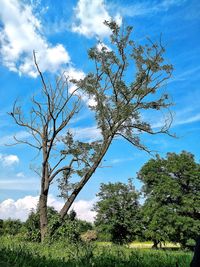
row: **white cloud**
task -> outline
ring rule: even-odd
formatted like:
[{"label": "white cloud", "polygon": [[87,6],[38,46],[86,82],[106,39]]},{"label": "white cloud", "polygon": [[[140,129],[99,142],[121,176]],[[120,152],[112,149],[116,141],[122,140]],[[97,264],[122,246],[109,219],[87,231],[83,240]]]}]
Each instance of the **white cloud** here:
[{"label": "white cloud", "polygon": [[[75,69],[74,67],[70,67],[65,71],[65,75],[69,80],[72,79],[78,80],[86,78],[85,77],[85,73],[81,70]],[[82,91],[78,90],[78,91],[74,93],[79,96],[86,104],[88,106],[96,106],[97,102],[95,101],[94,97],[89,97],[86,95],[84,95]],[[69,88],[69,92],[72,93],[77,89],[77,88],[75,84],[71,83]]]},{"label": "white cloud", "polygon": [[[28,217],[28,215],[32,209],[36,210],[39,198],[38,196],[32,197],[34,196],[26,196],[26,197],[16,200],[10,199],[4,200],[4,201],[0,203],[0,218],[3,219],[9,219],[7,218],[18,219],[25,221]],[[79,219],[86,220],[92,222],[94,221],[94,218],[96,214],[95,212],[91,210],[95,202],[95,200],[79,200],[74,203],[72,207],[76,212]],[[54,196],[50,195],[48,200],[48,204],[49,206],[53,206],[55,209],[59,211],[62,207],[63,205],[63,201],[59,200],[57,200]]]},{"label": "white cloud", "polygon": [[9,219],[7,218],[16,219],[20,219],[21,221],[25,221],[28,217],[29,212],[30,214],[31,209],[36,209],[38,201],[39,198],[37,197],[27,196],[19,200],[15,201],[12,199],[8,199],[0,203],[0,218],[3,219]]},{"label": "white cloud", "polygon": [[4,167],[8,167],[13,165],[17,163],[19,163],[19,159],[17,155],[8,155],[0,154],[0,161],[3,165]]},{"label": "white cloud", "polygon": [[99,52],[103,51],[101,50],[104,49],[109,52],[111,52],[111,48],[106,45],[102,42],[99,42],[96,47]]},{"label": "white cloud", "polygon": [[[72,30],[89,38],[95,36],[104,37],[109,35],[110,33],[109,29],[105,26],[103,22],[106,20],[111,22],[112,18],[110,14],[109,14],[106,6],[103,0],[79,0],[76,7],[75,8],[75,13],[76,23],[73,24]],[[121,17],[117,14],[116,14],[113,19],[120,25],[121,23]]]},{"label": "white cloud", "polygon": [[91,222],[94,222],[94,219],[96,215],[96,212],[91,210],[93,207],[95,203],[95,199],[91,200],[79,200],[73,203],[72,208],[73,209],[76,211],[77,215],[78,218],[84,220]]},{"label": "white cloud", "polygon": [[[76,69],[73,67],[69,67],[65,72],[65,77],[69,80],[75,79],[76,80],[84,79],[85,75],[85,73],[81,70]],[[72,83],[70,85],[69,92],[72,93],[76,90],[77,87]]]},{"label": "white cloud", "polygon": [[25,176],[23,172],[20,172],[15,175],[20,178],[24,178]]},{"label": "white cloud", "polygon": [[40,20],[33,15],[32,9],[30,5],[26,5],[22,2],[18,0],[2,0],[1,3],[0,15],[2,22],[3,26],[0,32],[1,47],[0,52],[3,64],[11,70],[20,74],[26,74],[33,77],[37,77],[37,72],[33,60],[33,50],[37,51],[37,60],[41,70],[44,71],[56,72],[66,63],[70,62],[70,58],[64,47],[60,44],[53,46],[46,40],[42,33],[42,26]]}]

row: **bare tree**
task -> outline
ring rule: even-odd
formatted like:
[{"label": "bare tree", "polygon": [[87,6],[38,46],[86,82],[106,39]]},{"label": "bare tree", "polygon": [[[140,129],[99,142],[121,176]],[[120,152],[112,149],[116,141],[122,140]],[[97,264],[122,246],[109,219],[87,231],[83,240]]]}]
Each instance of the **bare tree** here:
[{"label": "bare tree", "polygon": [[[94,63],[95,69],[93,73],[89,73],[83,80],[70,80],[76,87],[72,94],[69,93],[68,82],[64,75],[56,79],[55,88],[46,84],[44,77],[39,68],[34,53],[34,60],[42,82],[42,89],[43,97],[40,101],[33,97],[32,100],[33,106],[31,110],[31,117],[27,120],[23,117],[21,108],[14,104],[13,110],[10,114],[18,125],[24,127],[29,131],[35,142],[20,140],[15,138],[17,143],[25,143],[37,149],[42,152],[41,177],[41,190],[39,202],[41,235],[42,242],[47,232],[47,201],[50,183],[60,174],[63,174],[59,181],[59,187],[61,191],[61,196],[65,197],[66,201],[60,212],[61,219],[65,217],[76,197],[91,177],[100,164],[111,144],[114,139],[119,136],[123,138],[139,149],[149,152],[149,149],[140,141],[140,135],[146,133],[151,135],[160,133],[169,134],[168,130],[171,124],[172,118],[169,112],[170,118],[160,130],[154,131],[149,123],[143,120],[141,115],[143,111],[150,110],[159,110],[163,108],[169,109],[170,103],[166,94],[160,94],[156,97],[157,92],[170,77],[172,72],[172,66],[164,63],[163,54],[165,52],[161,42],[158,45],[150,41],[148,45],[143,46],[137,45],[130,39],[132,27],[120,28],[115,22],[104,22],[111,29],[111,50],[102,44],[101,49],[97,46],[89,50],[89,57]],[[85,94],[89,97],[93,98],[96,104],[91,108],[95,113],[97,125],[101,132],[102,136],[100,140],[90,143],[86,143],[74,140],[72,133],[66,130],[66,134],[62,141],[65,145],[60,152],[57,161],[51,160],[54,149],[58,148],[56,145],[61,132],[67,128],[68,124],[73,117],[80,109],[80,94]],[[75,174],[79,174],[80,180],[74,183],[70,182],[70,178]],[[129,83],[130,76],[135,76]]]},{"label": "bare tree", "polygon": [[71,93],[69,91],[69,82],[64,74],[57,78],[56,79],[54,89],[51,84],[47,84],[37,64],[35,52],[34,53],[34,61],[42,82],[42,88],[41,93],[37,100],[35,96],[32,97],[32,106],[28,118],[25,117],[20,105],[19,107],[15,101],[12,112],[10,114],[13,118],[16,124],[22,127],[26,128],[31,137],[26,140],[21,140],[16,137],[14,137],[16,144],[26,144],[38,150],[42,155],[41,169],[37,171],[41,178],[41,185],[39,203],[41,237],[43,241],[47,231],[47,199],[50,185],[57,175],[71,168],[72,162],[76,159],[72,159],[70,163],[66,165],[66,155],[60,153],[58,143],[60,141],[62,132],[66,127],[74,116],[74,115],[78,113],[80,109],[80,98],[76,95],[76,90]]}]

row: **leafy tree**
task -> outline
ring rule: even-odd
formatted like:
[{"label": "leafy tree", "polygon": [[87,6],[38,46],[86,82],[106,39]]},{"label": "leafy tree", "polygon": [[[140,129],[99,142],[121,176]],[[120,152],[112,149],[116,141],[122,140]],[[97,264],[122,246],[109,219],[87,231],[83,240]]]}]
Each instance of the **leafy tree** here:
[{"label": "leafy tree", "polygon": [[138,229],[138,218],[139,204],[138,200],[139,194],[136,192],[131,180],[129,180],[128,184],[120,183],[121,182],[115,183],[101,184],[100,191],[97,195],[99,199],[95,205],[94,209],[97,213],[95,220],[95,225],[99,228],[100,232],[102,231],[107,234],[110,235],[111,239],[114,243],[125,243],[131,241],[137,233]]},{"label": "leafy tree", "polygon": [[[66,214],[76,197],[91,177],[99,165],[110,146],[114,138],[120,136],[129,142],[134,146],[142,150],[150,151],[140,140],[140,134],[144,133],[153,134],[162,133],[169,134],[168,130],[171,122],[171,114],[169,114],[169,120],[162,128],[157,131],[153,130],[149,122],[144,120],[141,113],[147,110],[155,110],[157,111],[170,106],[167,94],[159,93],[159,97],[154,95],[170,77],[172,72],[172,66],[164,63],[163,53],[166,52],[161,43],[157,44],[150,41],[144,46],[138,45],[131,40],[132,27],[121,28],[113,21],[104,23],[111,29],[111,34],[110,38],[112,50],[107,49],[103,44],[100,50],[96,46],[88,51],[89,59],[94,61],[95,71],[90,73],[82,80],[72,80],[73,83],[85,94],[94,99],[97,105],[90,107],[95,113],[97,124],[102,134],[102,139],[94,144],[83,144],[79,142],[74,142],[71,136],[68,137],[67,145],[71,144],[72,149],[66,151],[67,154],[70,151],[72,155],[79,155],[85,164],[84,168],[78,172],[81,178],[72,191],[60,212],[62,218]],[[135,66],[135,74],[133,79],[127,78],[133,70],[133,66]],[[93,148],[92,153],[87,152]]]},{"label": "leafy tree", "polygon": [[146,237],[154,241],[154,246],[157,246],[158,243],[162,241],[168,241],[179,242],[184,246],[190,245],[195,239],[199,233],[200,229],[200,165],[196,163],[193,155],[184,151],[179,154],[172,153],[168,153],[166,159],[158,156],[156,159],[152,159],[143,166],[138,175],[139,179],[144,183],[143,191],[146,198],[143,209],[144,232]]},{"label": "leafy tree", "polygon": [[[41,167],[38,173],[41,178],[41,188],[39,201],[40,221],[41,239],[44,240],[47,230],[48,219],[47,212],[47,200],[50,186],[56,177],[60,178],[59,183],[62,196],[66,198],[66,202],[60,212],[61,220],[65,217],[75,199],[98,167],[111,144],[114,138],[120,136],[141,150],[150,151],[140,140],[140,134],[145,133],[149,134],[168,133],[170,122],[166,123],[160,130],[154,131],[141,114],[147,110],[159,111],[164,108],[168,108],[170,104],[167,94],[163,94],[159,90],[170,77],[172,72],[172,66],[164,62],[163,55],[165,51],[161,43],[157,44],[150,40],[145,46],[137,45],[131,38],[132,27],[121,28],[113,21],[105,23],[111,31],[110,42],[111,49],[107,49],[103,44],[101,50],[96,46],[88,51],[89,59],[94,62],[94,72],[90,73],[80,80],[70,80],[64,74],[57,78],[54,86],[46,82],[45,78],[40,70],[34,53],[35,64],[41,79],[42,85],[41,96],[37,99],[33,96],[29,119],[24,116],[21,107],[15,104],[10,114],[17,125],[24,127],[32,135],[33,139],[21,140],[15,139],[17,143],[27,144],[41,152]],[[88,143],[76,141],[70,131],[69,122],[80,110],[80,99],[83,94],[94,100],[96,104],[91,108],[95,113],[97,125],[101,132],[102,138],[96,142]],[[72,184],[70,178],[76,175],[81,179]],[[60,140],[60,133],[67,132],[64,139]],[[68,90],[71,83],[76,89],[72,92]],[[66,146],[57,146],[57,141],[61,141]],[[55,151],[59,152],[55,159]]]}]

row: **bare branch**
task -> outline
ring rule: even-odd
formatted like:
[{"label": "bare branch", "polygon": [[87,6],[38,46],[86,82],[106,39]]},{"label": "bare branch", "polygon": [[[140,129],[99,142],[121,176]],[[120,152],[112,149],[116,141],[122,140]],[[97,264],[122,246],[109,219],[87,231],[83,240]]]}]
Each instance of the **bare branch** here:
[{"label": "bare branch", "polygon": [[40,151],[42,148],[42,146],[38,146],[34,144],[33,144],[30,142],[26,140],[21,140],[17,138],[15,137],[17,136],[13,136],[13,139],[17,142],[10,144],[5,144],[5,146],[12,146],[20,144],[25,144],[30,146]]},{"label": "bare branch", "polygon": [[36,58],[36,53],[34,50],[33,53],[34,63],[40,76],[43,86],[45,90],[46,93],[47,91],[47,87],[42,73],[39,68]]},{"label": "bare branch", "polygon": [[62,167],[56,170],[49,178],[49,182],[52,182],[55,177],[60,173],[66,170],[71,171],[73,163],[78,160],[74,159],[72,159],[69,165],[65,166]]}]

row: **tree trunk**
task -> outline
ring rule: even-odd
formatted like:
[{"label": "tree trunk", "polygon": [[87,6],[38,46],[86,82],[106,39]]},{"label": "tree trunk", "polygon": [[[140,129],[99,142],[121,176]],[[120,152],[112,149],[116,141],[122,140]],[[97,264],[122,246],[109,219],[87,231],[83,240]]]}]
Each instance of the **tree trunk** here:
[{"label": "tree trunk", "polygon": [[158,247],[159,241],[157,240],[153,240],[153,244],[152,249],[158,249]]},{"label": "tree trunk", "polygon": [[48,166],[47,161],[43,164],[42,176],[41,183],[41,189],[39,201],[39,205],[40,223],[40,228],[41,242],[43,243],[47,234],[48,219],[47,212],[47,202],[48,198],[49,186]]},{"label": "tree trunk", "polygon": [[43,144],[43,162],[42,167],[41,184],[41,188],[39,202],[39,206],[40,224],[40,228],[41,242],[43,243],[47,234],[48,219],[47,212],[47,204],[49,188],[49,167],[48,158],[49,156],[47,148],[47,126],[45,126],[43,130],[43,134],[45,138],[44,137]]},{"label": "tree trunk", "polygon": [[40,226],[41,242],[43,243],[47,234],[47,226],[48,222],[47,213],[47,205],[48,189],[47,191],[40,194],[39,202],[39,206],[40,222]]},{"label": "tree trunk", "polygon": [[113,139],[114,135],[110,137],[109,137],[104,144],[100,154],[97,160],[86,174],[81,180],[77,186],[73,191],[66,202],[65,203],[60,212],[60,215],[62,219],[65,217],[71,206],[79,193],[91,177],[98,167],[100,163],[107,151]]}]

